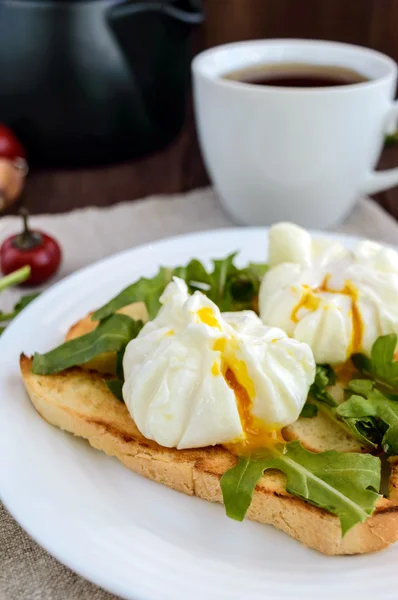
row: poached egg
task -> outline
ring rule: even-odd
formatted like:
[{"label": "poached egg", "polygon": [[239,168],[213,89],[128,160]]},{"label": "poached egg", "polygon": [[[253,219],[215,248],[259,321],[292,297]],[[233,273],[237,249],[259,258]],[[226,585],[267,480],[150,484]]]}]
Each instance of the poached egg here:
[{"label": "poached egg", "polygon": [[289,338],[281,329],[265,326],[257,315],[251,311],[220,313],[218,307],[202,293],[197,291],[191,296],[184,281],[175,277],[161,296],[162,306],[156,318],[145,325],[137,337],[128,344],[123,361],[125,380],[123,395],[127,407],[140,432],[146,437],[166,447],[192,448],[223,444],[238,452],[247,452],[279,441],[281,428],[297,420],[315,376],[315,363],[309,346]]},{"label": "poached egg", "polygon": [[313,239],[307,231],[291,223],[281,223],[270,228],[269,255],[270,268],[265,276],[260,289],[259,300],[260,315],[264,324],[282,328],[290,337],[307,344],[312,348],[316,362],[338,365],[348,360],[352,354],[359,352],[369,355],[373,344],[379,336],[398,332],[398,253],[394,250],[371,241],[359,241],[352,252],[346,249],[338,242],[322,239]]}]

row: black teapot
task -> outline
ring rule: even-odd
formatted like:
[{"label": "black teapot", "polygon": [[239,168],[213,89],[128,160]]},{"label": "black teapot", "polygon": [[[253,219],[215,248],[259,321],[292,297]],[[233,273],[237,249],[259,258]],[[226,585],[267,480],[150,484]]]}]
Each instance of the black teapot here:
[{"label": "black teapot", "polygon": [[200,0],[0,0],[0,120],[12,128],[27,149],[29,161],[50,166],[73,166],[105,163],[143,154],[167,144],[179,131],[183,123],[189,74],[190,51],[189,36],[192,27],[203,20]]}]

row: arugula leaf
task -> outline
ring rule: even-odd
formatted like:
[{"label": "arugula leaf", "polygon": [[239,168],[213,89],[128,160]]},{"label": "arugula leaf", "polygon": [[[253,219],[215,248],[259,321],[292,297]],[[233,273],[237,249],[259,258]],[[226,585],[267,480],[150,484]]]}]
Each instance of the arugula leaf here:
[{"label": "arugula leaf", "polygon": [[395,334],[388,335],[379,337],[372,346],[371,356],[372,362],[372,373],[374,377],[388,384],[393,388],[397,388],[398,384],[398,362],[394,362],[394,354],[397,343],[397,335]]},{"label": "arugula leaf", "polygon": [[349,385],[349,389],[355,393],[337,409],[338,414],[346,418],[354,418],[365,419],[370,417],[381,421],[382,427],[379,435],[384,451],[389,454],[398,454],[398,401],[387,398],[380,390],[374,388],[374,383],[368,380],[352,380]]},{"label": "arugula leaf", "polygon": [[239,270],[234,264],[236,252],[221,260],[213,260],[213,270],[209,273],[199,261],[193,258],[186,266],[173,268],[161,267],[159,271],[152,279],[142,278],[126,288],[104,306],[96,311],[92,316],[93,320],[100,321],[121,308],[136,301],[142,301],[146,304],[150,320],[156,316],[160,307],[159,299],[165,288],[174,276],[178,276],[186,282],[191,293],[197,290],[204,292],[223,311],[240,310],[253,308],[253,300],[257,297],[262,278],[268,267],[264,264],[256,263],[250,263],[248,267]]},{"label": "arugula leaf", "polygon": [[337,379],[335,372],[330,365],[317,365],[315,379],[310,389],[311,402],[317,407],[317,410],[323,413],[336,424],[346,431],[345,432],[354,437],[364,446],[371,448],[377,448],[379,439],[378,432],[375,433],[372,421],[368,419],[365,421],[359,419],[349,418],[344,418],[336,412],[338,405],[331,394],[327,392],[326,388],[335,384]]},{"label": "arugula leaf", "polygon": [[221,486],[227,515],[239,521],[243,520],[250,504],[255,487],[265,470],[274,468],[281,471],[287,476],[286,491],[339,517],[343,536],[356,524],[364,521],[373,513],[379,494],[381,471],[381,464],[379,459],[369,454],[341,453],[333,450],[321,453],[312,453],[301,446],[300,442],[296,441],[264,450],[250,457],[240,457],[236,466],[225,472],[221,479]]},{"label": "arugula leaf", "polygon": [[137,336],[143,325],[142,321],[135,321],[126,315],[118,314],[114,314],[102,321],[95,330],[87,334],[64,343],[46,354],[35,354],[32,369],[33,373],[44,375],[59,372],[70,367],[82,364],[90,360],[99,354],[106,352],[116,352],[125,347],[130,340]]},{"label": "arugula leaf", "polygon": [[307,402],[306,402],[300,414],[300,418],[311,418],[315,417],[318,413],[318,406],[314,404]]},{"label": "arugula leaf", "polygon": [[353,436],[364,446],[374,450],[378,448],[380,444],[380,432],[372,418],[353,418],[343,417],[337,413],[337,415],[341,420],[341,422],[347,426]]},{"label": "arugula leaf", "polygon": [[325,403],[330,406],[334,407],[338,405],[337,404],[332,396],[326,391],[326,387],[334,385],[336,382],[336,375],[334,371],[330,365],[316,365],[316,373],[314,381],[310,388],[309,394],[318,400]]},{"label": "arugula leaf", "polygon": [[357,379],[352,379],[348,386],[348,390],[356,394],[362,395],[366,397],[371,393],[374,388],[374,384],[372,381],[365,379]]},{"label": "arugula leaf", "polygon": [[269,265],[265,263],[256,263],[250,262],[248,266],[248,270],[258,279],[261,281],[268,270],[269,269]]},{"label": "arugula leaf", "polygon": [[123,307],[140,300],[146,304],[148,312],[149,320],[155,319],[160,307],[160,298],[165,288],[171,281],[174,276],[182,278],[187,284],[191,293],[199,289],[205,293],[209,290],[212,284],[212,279],[203,266],[198,260],[193,259],[186,266],[173,269],[161,267],[156,275],[152,279],[144,278],[140,279],[126,288],[104,306],[93,313],[92,320],[101,320]]},{"label": "arugula leaf", "polygon": [[0,311],[0,322],[10,321],[14,318],[29,304],[36,298],[41,294],[35,293],[27,295],[21,297],[19,301],[14,305],[12,312],[8,313],[4,313]]},{"label": "arugula leaf", "polygon": [[5,313],[1,311],[0,312],[0,322],[7,322],[11,320],[15,315],[14,312],[9,313]]},{"label": "arugula leaf", "polygon": [[108,388],[115,397],[122,402],[124,402],[124,400],[122,392],[124,381],[123,381],[119,379],[115,379],[111,380],[104,380],[104,382]]},{"label": "arugula leaf", "polygon": [[354,365],[359,372],[366,375],[371,376],[372,370],[372,363],[370,358],[365,355],[358,353],[351,355],[351,359]]},{"label": "arugula leaf", "polygon": [[20,312],[25,308],[34,300],[40,295],[40,292],[36,293],[28,294],[26,295],[21,297],[14,307],[14,312],[18,313]]},{"label": "arugula leaf", "polygon": [[230,299],[227,300],[227,287],[230,276],[236,274],[237,270],[233,263],[236,253],[234,253],[221,260],[214,260],[213,262],[214,266],[212,274],[212,288],[208,295],[217,305],[222,310],[226,310],[224,307]]},{"label": "arugula leaf", "polygon": [[110,301],[101,308],[94,312],[92,316],[92,320],[97,321],[101,321],[125,306],[138,301],[144,301],[147,307],[149,318],[151,320],[155,317],[160,307],[159,299],[163,291],[172,278],[172,270],[162,267],[152,279],[142,278],[137,281],[126,288]]},{"label": "arugula leaf", "polygon": [[258,295],[260,286],[263,276],[269,267],[265,264],[255,263],[250,263],[247,268],[239,269],[234,265],[235,252],[223,260],[213,260],[214,268],[211,275],[213,282],[211,288],[207,294],[212,301],[215,302],[221,311],[235,311],[249,309],[253,309],[253,301]]},{"label": "arugula leaf", "polygon": [[398,389],[398,362],[394,360],[394,355],[397,344],[397,334],[388,334],[390,335],[380,336],[374,343],[371,352],[371,359],[361,354],[357,354],[353,356],[353,361],[358,370],[365,375],[375,380],[375,382],[391,389]]},{"label": "arugula leaf", "polygon": [[190,293],[193,293],[198,290],[202,291],[203,293],[207,293],[211,288],[213,282],[211,276],[197,259],[193,259],[187,266],[175,268],[172,272],[172,276],[176,276],[181,278],[187,283]]},{"label": "arugula leaf", "polygon": [[[116,375],[118,379],[124,381],[123,360],[127,344],[126,344],[117,352],[116,359]],[[140,322],[141,324],[140,330],[142,328],[143,324],[144,323]],[[137,334],[137,336],[139,332],[138,330]]]},{"label": "arugula leaf", "polygon": [[40,374],[48,374],[58,372],[66,368],[84,363],[103,352],[118,352],[117,363],[117,379],[123,382],[123,374],[121,364],[126,344],[137,335],[142,325],[127,326],[126,315],[117,314],[118,309],[138,301],[145,302],[150,320],[156,316],[160,307],[160,297],[173,276],[178,276],[185,280],[191,293],[200,290],[217,303],[221,310],[240,310],[253,307],[253,302],[257,298],[262,276],[266,269],[266,265],[253,263],[240,270],[233,264],[235,253],[223,259],[214,261],[213,271],[209,273],[198,260],[193,259],[185,267],[177,267],[173,269],[162,267],[152,279],[142,278],[121,291],[118,295],[93,314],[92,319],[100,323],[93,332],[65,343],[47,354],[34,356],[33,372]]},{"label": "arugula leaf", "polygon": [[1,327],[0,325],[0,335],[4,332],[5,328],[6,327]]},{"label": "arugula leaf", "polygon": [[122,391],[125,379],[124,378],[123,363],[123,359],[126,348],[126,344],[116,353],[116,379],[110,380],[104,380],[104,381],[108,388],[120,401],[124,402]]}]

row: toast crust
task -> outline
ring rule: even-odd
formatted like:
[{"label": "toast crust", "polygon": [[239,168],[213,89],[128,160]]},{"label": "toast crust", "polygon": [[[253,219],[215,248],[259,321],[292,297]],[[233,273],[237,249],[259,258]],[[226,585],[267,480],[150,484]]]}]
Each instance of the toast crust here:
[{"label": "toast crust", "polygon": [[[87,439],[93,447],[119,459],[130,470],[185,494],[194,495],[212,502],[222,502],[220,479],[223,473],[236,463],[237,458],[221,446],[187,450],[180,450],[164,448],[141,435],[130,416],[126,407],[110,393],[99,374],[79,368],[70,369],[57,375],[41,376],[32,374],[32,359],[22,355],[20,362],[21,370],[26,389],[33,404],[40,415],[50,423],[77,436]],[[285,476],[276,470],[265,473],[257,486],[247,515],[250,520],[273,525],[307,546],[329,555],[368,553],[383,549],[398,539],[398,507],[384,497],[379,500],[375,514],[364,523],[356,525],[342,540],[339,518],[285,492]]]}]

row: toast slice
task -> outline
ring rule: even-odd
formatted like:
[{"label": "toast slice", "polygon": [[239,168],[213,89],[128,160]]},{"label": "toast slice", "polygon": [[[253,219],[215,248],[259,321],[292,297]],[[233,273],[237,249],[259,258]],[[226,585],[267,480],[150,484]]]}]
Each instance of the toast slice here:
[{"label": "toast slice", "polygon": [[[93,447],[119,459],[130,470],[176,490],[214,502],[222,502],[220,479],[223,473],[236,463],[236,457],[221,446],[189,450],[168,449],[144,438],[137,429],[124,404],[119,401],[109,392],[100,374],[75,367],[57,375],[41,376],[32,373],[32,359],[22,355],[20,363],[23,379],[30,398],[39,414],[50,423],[77,436],[85,438]],[[273,525],[304,544],[325,554],[334,555],[366,553],[381,550],[398,539],[398,508],[389,500],[380,497],[375,514],[364,523],[357,525],[342,539],[339,518],[287,493],[283,474],[277,471],[267,471],[256,488],[247,517],[252,520]]]},{"label": "toast slice", "polygon": [[306,418],[301,417],[294,423],[283,429],[283,436],[287,441],[300,440],[303,446],[312,451],[317,452],[321,452],[329,450],[336,450],[340,452],[353,452],[364,453],[369,451],[351,434],[345,429],[343,424],[333,420],[326,415],[328,414],[319,409],[316,417]]}]

